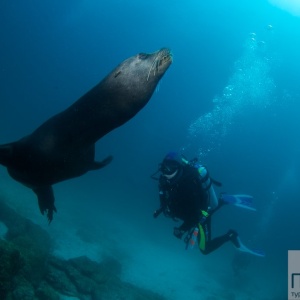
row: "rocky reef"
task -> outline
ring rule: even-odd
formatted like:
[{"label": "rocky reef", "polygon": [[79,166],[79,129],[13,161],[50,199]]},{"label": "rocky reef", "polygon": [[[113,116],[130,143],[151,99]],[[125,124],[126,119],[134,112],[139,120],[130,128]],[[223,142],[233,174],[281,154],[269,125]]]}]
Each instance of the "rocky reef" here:
[{"label": "rocky reef", "polygon": [[7,300],[57,300],[61,299],[100,300],[163,300],[164,298],[152,292],[122,281],[120,277],[122,267],[120,262],[114,258],[108,257],[99,262],[95,262],[85,256],[64,260],[53,255],[54,243],[46,231],[27,219],[22,217],[2,201],[0,201],[0,221],[8,228],[4,238],[0,239],[0,299]]}]

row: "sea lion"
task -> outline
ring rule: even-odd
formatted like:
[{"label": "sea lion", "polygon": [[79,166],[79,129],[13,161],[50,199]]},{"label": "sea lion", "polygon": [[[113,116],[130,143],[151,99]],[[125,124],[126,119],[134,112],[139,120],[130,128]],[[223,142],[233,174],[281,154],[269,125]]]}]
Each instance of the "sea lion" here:
[{"label": "sea lion", "polygon": [[50,224],[53,218],[53,212],[57,210],[54,205],[54,196],[52,185],[61,181],[80,176],[91,170],[97,170],[107,165],[112,159],[112,155],[100,162],[94,161],[95,151],[95,143],[106,134],[128,121],[142,109],[150,99],[159,81],[172,63],[172,56],[169,49],[164,48],[154,53],[150,54],[141,53],[127,59],[120,64],[99,83],[68,108],[62,112],[52,117],[30,134],[17,141],[0,146],[0,163],[7,168],[9,174],[12,178],[33,190],[37,196],[40,210],[42,214],[46,213]]}]

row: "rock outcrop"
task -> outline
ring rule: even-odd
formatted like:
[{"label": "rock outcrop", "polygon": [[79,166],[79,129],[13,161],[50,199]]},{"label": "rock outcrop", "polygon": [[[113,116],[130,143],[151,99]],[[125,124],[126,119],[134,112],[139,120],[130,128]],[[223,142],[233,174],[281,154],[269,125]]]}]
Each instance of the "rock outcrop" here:
[{"label": "rock outcrop", "polygon": [[54,242],[46,231],[27,219],[22,217],[9,207],[2,201],[0,201],[0,220],[7,228],[7,232],[4,239],[0,239],[0,299],[7,300],[57,300],[64,299],[97,300],[163,300],[164,298],[152,292],[122,281],[120,277],[122,266],[116,259],[108,257],[100,262],[93,261],[87,257],[83,256],[66,260],[53,256]]}]

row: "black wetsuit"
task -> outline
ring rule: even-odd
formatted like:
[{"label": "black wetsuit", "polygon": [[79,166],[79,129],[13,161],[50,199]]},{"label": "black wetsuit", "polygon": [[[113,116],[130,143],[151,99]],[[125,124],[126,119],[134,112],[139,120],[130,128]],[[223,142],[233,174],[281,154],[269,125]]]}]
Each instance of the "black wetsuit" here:
[{"label": "black wetsuit", "polygon": [[180,239],[185,232],[191,233],[194,228],[198,226],[200,230],[200,232],[198,240],[200,249],[203,254],[207,254],[217,249],[226,242],[230,240],[230,236],[228,233],[224,235],[211,240],[211,213],[206,219],[200,223],[200,220],[203,215],[202,211],[208,212],[209,208],[209,192],[202,187],[202,180],[197,168],[189,165],[183,165],[178,171],[175,177],[169,180],[165,176],[161,175],[159,179],[159,185],[160,207],[159,211],[164,213],[165,216],[175,219],[181,219],[183,222],[179,228],[174,228],[182,233],[178,235],[174,233]]},{"label": "black wetsuit", "polygon": [[159,191],[161,208],[162,208],[165,215],[172,218],[177,218],[183,221],[182,225],[179,228],[184,231],[187,231],[194,227],[198,224],[202,209],[207,212],[208,208],[208,192],[203,190],[199,173],[197,169],[191,166],[187,165],[181,168],[176,176],[170,180],[168,180],[162,175],[159,180]]}]

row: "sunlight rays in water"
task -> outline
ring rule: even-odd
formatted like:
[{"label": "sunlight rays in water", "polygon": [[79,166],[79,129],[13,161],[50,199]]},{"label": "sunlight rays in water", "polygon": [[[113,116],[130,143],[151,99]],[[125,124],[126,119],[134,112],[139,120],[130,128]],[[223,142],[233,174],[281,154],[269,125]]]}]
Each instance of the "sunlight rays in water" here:
[{"label": "sunlight rays in water", "polygon": [[269,2],[275,6],[279,7],[279,8],[284,10],[290,13],[295,16],[300,16],[300,1],[298,0],[269,0]]}]

